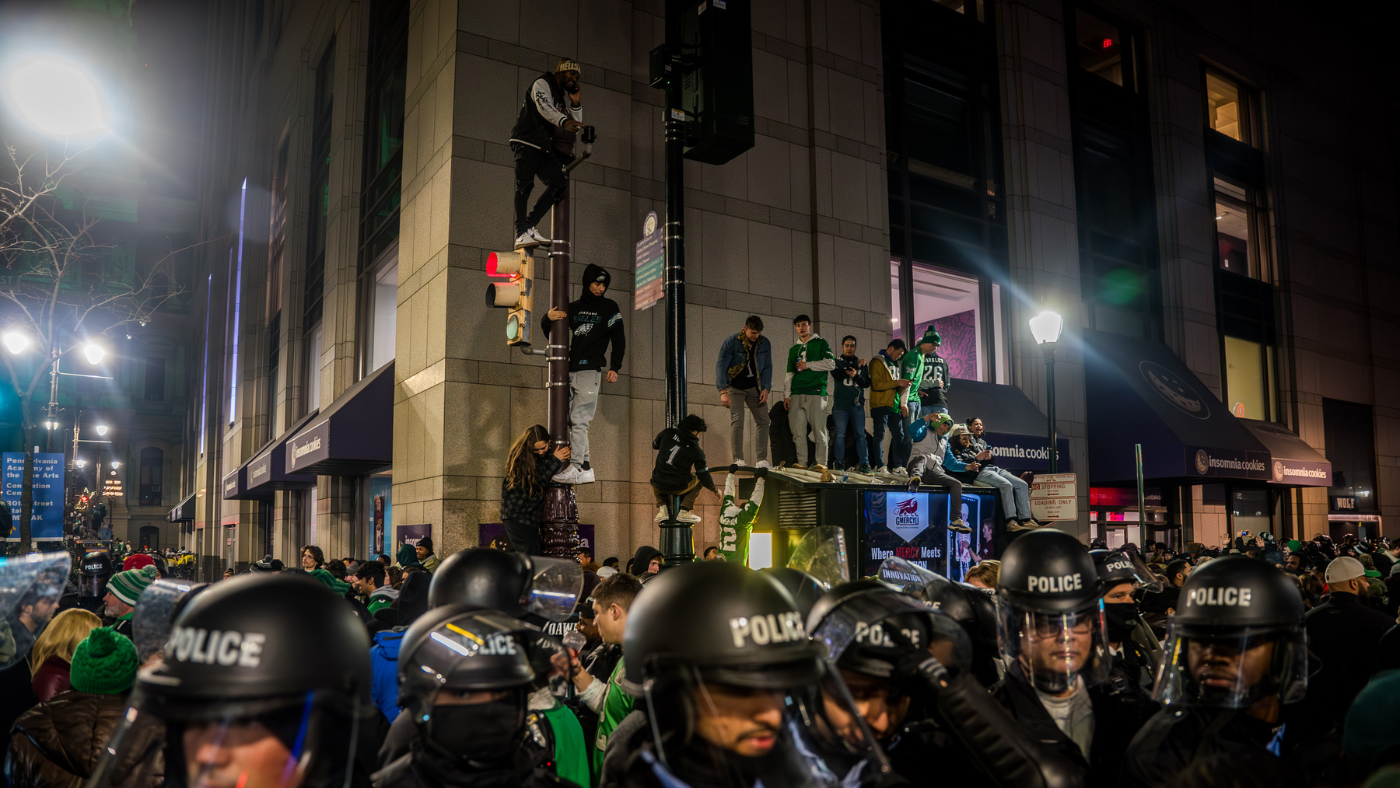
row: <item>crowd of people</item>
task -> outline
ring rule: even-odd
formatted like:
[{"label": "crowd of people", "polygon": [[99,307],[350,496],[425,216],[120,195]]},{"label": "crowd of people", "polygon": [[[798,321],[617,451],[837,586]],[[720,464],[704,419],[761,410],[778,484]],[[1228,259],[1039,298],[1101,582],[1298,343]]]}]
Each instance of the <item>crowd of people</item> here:
[{"label": "crowd of people", "polygon": [[1089,547],[1060,530],[1038,528],[1015,537],[999,560],[982,561],[961,584],[894,557],[874,577],[829,584],[793,568],[754,571],[720,559],[668,566],[659,551],[644,545],[620,571],[614,557],[597,564],[586,549],[571,561],[478,547],[438,560],[430,541],[371,559],[328,559],[317,545],[304,547],[294,568],[268,557],[242,575],[208,585],[172,580],[150,556],[134,555],[118,566],[103,554],[85,555],[70,579],[68,554],[36,554],[0,563],[0,683],[6,751],[4,778],[12,788],[47,786],[393,786],[616,786],[657,788],[924,785],[1202,787],[1395,785],[1400,776],[1400,628],[1395,625],[1400,544],[1352,539],[1280,543],[1243,535],[1227,548]]}]

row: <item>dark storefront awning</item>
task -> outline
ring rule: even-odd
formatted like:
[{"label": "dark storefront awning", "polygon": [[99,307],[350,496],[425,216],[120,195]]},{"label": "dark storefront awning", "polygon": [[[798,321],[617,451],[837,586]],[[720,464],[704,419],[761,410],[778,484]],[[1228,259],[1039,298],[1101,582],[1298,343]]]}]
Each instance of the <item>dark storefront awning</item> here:
[{"label": "dark storefront awning", "polygon": [[1166,345],[1084,330],[1084,347],[1086,396],[1091,483],[1098,486],[1135,481],[1134,444],[1142,444],[1145,479],[1198,483],[1222,479],[1268,480],[1269,450],[1230,412]]},{"label": "dark storefront awning", "polygon": [[264,500],[272,497],[274,491],[269,488],[252,491],[248,489],[247,478],[248,462],[225,475],[222,482],[222,499],[227,500]]},{"label": "dark storefront awning", "polygon": [[285,457],[286,473],[311,473],[321,475],[363,475],[392,465],[393,430],[394,361],[390,361],[348,389],[317,418],[288,441]]},{"label": "dark storefront awning", "polygon": [[304,489],[316,486],[317,480],[315,474],[288,474],[285,469],[285,451],[287,442],[301,429],[317,417],[319,411],[313,411],[293,424],[293,426],[258,452],[244,467],[246,471],[246,482],[245,493],[252,497],[271,494],[276,490]]},{"label": "dark storefront awning", "polygon": [[1251,419],[1240,419],[1241,423],[1270,451],[1269,479],[1272,483],[1289,486],[1304,486],[1331,487],[1331,464],[1324,456],[1294,433],[1281,424]]},{"label": "dark storefront awning", "polygon": [[[1017,387],[954,378],[948,389],[949,414],[959,423],[971,418],[980,418],[986,430],[985,438],[998,466],[1013,471],[1049,471],[1047,416]],[[1058,471],[1071,471],[1067,439],[1059,438]]]},{"label": "dark storefront awning", "polygon": [[195,519],[196,509],[196,493],[191,493],[186,497],[169,512],[167,516],[167,521],[172,523],[185,522],[190,522]]}]

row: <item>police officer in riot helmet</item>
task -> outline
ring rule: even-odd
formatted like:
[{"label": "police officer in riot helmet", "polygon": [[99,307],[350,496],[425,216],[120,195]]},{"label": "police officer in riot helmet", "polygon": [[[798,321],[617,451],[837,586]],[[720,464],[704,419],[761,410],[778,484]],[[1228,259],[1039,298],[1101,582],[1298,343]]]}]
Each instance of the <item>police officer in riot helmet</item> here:
[{"label": "police officer in riot helmet", "polygon": [[101,616],[105,608],[106,583],[114,573],[113,561],[106,551],[95,551],[84,556],[79,563],[78,574],[78,594],[76,598],[66,596],[60,605],[62,609],[77,607]]},{"label": "police officer in riot helmet", "polygon": [[214,585],[191,600],[177,616],[160,664],[140,670],[125,718],[114,734],[89,786],[145,785],[164,777],[164,785],[194,788],[333,788],[369,786],[368,773],[354,758],[376,713],[371,698],[370,642],[364,628],[344,600],[310,577],[283,574],[241,576]]},{"label": "police officer in riot helmet", "polygon": [[972,657],[971,638],[954,619],[879,581],[865,580],[838,585],[819,600],[808,617],[809,632],[837,665],[859,711],[898,774],[913,784],[971,785],[988,783],[1009,788],[1078,785],[1075,767],[1058,756],[1043,754],[972,676],[969,667]]},{"label": "police officer in riot helmet", "polygon": [[1141,688],[1128,681],[1111,682],[1112,659],[1108,648],[1095,565],[1086,548],[1074,537],[1058,530],[1040,529],[1014,539],[1003,556],[997,595],[998,641],[1007,674],[991,692],[1044,751],[1055,753],[1078,765],[1088,785],[1117,785],[1122,756],[1132,736],[1157,709]]},{"label": "police officer in riot helmet", "polygon": [[789,593],[796,603],[799,611],[805,618],[817,601],[828,590],[827,585],[809,573],[798,569],[787,567],[772,567],[759,570],[777,580]]},{"label": "police officer in riot helmet", "polygon": [[1165,659],[1153,694],[1165,707],[1144,726],[1132,743],[1125,760],[1124,785],[1153,786],[1170,784],[1179,774],[1203,762],[1269,764],[1280,767],[1265,777],[1284,785],[1341,785],[1347,781],[1333,772],[1340,762],[1338,741],[1326,716],[1303,707],[1308,688],[1309,656],[1302,621],[1305,610],[1297,586],[1273,565],[1243,556],[1227,556],[1212,560],[1192,573],[1182,587],[1177,612],[1168,620]]},{"label": "police officer in riot helmet", "polygon": [[1150,691],[1162,658],[1162,650],[1150,627],[1141,615],[1140,601],[1142,593],[1155,593],[1161,590],[1161,584],[1136,554],[1122,550],[1097,549],[1089,551],[1096,565],[1100,585],[1108,643],[1114,662],[1114,670],[1127,680],[1136,683],[1146,691]]},{"label": "police officer in riot helmet", "polygon": [[997,637],[997,614],[994,594],[984,589],[951,579],[898,557],[890,557],[881,564],[878,574],[879,579],[920,600],[956,621],[969,636],[972,647],[972,661],[970,667],[973,676],[985,686],[990,686],[1000,680],[1002,668],[1000,664]]},{"label": "police officer in riot helmet", "polygon": [[401,642],[398,661],[399,701],[416,732],[409,751],[386,764],[373,778],[376,788],[411,788],[448,785],[541,788],[548,786],[574,786],[547,768],[548,755],[541,717],[528,709],[528,696],[536,676],[519,635],[519,622],[498,612],[473,610],[465,606],[453,605],[431,610],[409,627]]},{"label": "police officer in riot helmet", "polygon": [[611,734],[600,785],[655,788],[712,788],[716,787],[877,785],[897,780],[840,678],[817,644],[807,638],[803,621],[790,594],[774,578],[732,563],[700,562],[661,572],[637,597],[630,610],[624,638],[625,689],[637,698],[637,709]]}]

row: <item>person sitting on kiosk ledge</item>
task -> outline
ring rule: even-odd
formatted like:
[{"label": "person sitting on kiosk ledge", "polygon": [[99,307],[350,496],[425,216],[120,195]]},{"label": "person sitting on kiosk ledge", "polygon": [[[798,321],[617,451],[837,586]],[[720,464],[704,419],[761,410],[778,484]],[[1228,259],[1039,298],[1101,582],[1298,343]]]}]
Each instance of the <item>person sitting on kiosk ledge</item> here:
[{"label": "person sitting on kiosk ledge", "polygon": [[[540,220],[566,193],[568,181],[553,144],[557,131],[568,132],[568,137],[583,128],[580,98],[581,91],[579,63],[568,59],[560,59],[554,73],[543,73],[531,85],[523,101],[509,141],[514,157],[515,188],[514,201],[516,250],[552,243],[535,229]],[[527,216],[526,208],[537,174],[546,187]]]},{"label": "person sitting on kiosk ledge", "polygon": [[946,436],[952,427],[952,420],[946,413],[930,412],[910,426],[909,437],[914,441],[909,469],[911,480],[910,489],[916,489],[921,479],[924,483],[946,486],[950,494],[950,517],[949,530],[962,533],[972,533],[961,516],[963,483],[944,471],[943,465],[948,459],[957,462],[952,456]]},{"label": "person sitting on kiosk ledge", "polygon": [[977,481],[997,488],[1009,531],[1029,530],[1041,526],[1032,515],[1029,499],[1029,485],[1022,479],[991,463],[992,455],[984,438],[984,428],[981,419],[973,417],[965,422],[968,432],[968,447],[957,454],[964,462],[981,463],[977,475]]},{"label": "person sitting on kiosk ledge", "polygon": [[669,518],[669,503],[671,495],[681,495],[680,510],[676,519],[681,522],[701,522],[702,518],[691,511],[702,487],[718,494],[715,484],[708,470],[706,458],[698,437],[707,430],[707,425],[699,416],[692,414],[686,416],[677,427],[665,429],[654,438],[653,447],[658,452],[653,473],[650,481],[659,510],[655,520],[661,522]]}]

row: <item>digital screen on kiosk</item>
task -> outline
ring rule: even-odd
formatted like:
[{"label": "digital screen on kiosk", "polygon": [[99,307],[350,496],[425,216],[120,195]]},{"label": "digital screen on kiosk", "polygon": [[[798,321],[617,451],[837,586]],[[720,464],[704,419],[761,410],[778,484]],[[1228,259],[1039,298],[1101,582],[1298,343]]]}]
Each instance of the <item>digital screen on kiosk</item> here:
[{"label": "digital screen on kiosk", "polygon": [[942,492],[865,491],[864,496],[864,531],[861,543],[861,577],[877,575],[879,564],[889,557],[898,557],[960,582],[969,570],[982,560],[993,557],[994,500],[992,496],[965,490],[962,497],[962,519],[974,529],[972,534],[956,533],[946,528],[949,522],[950,495]]}]

